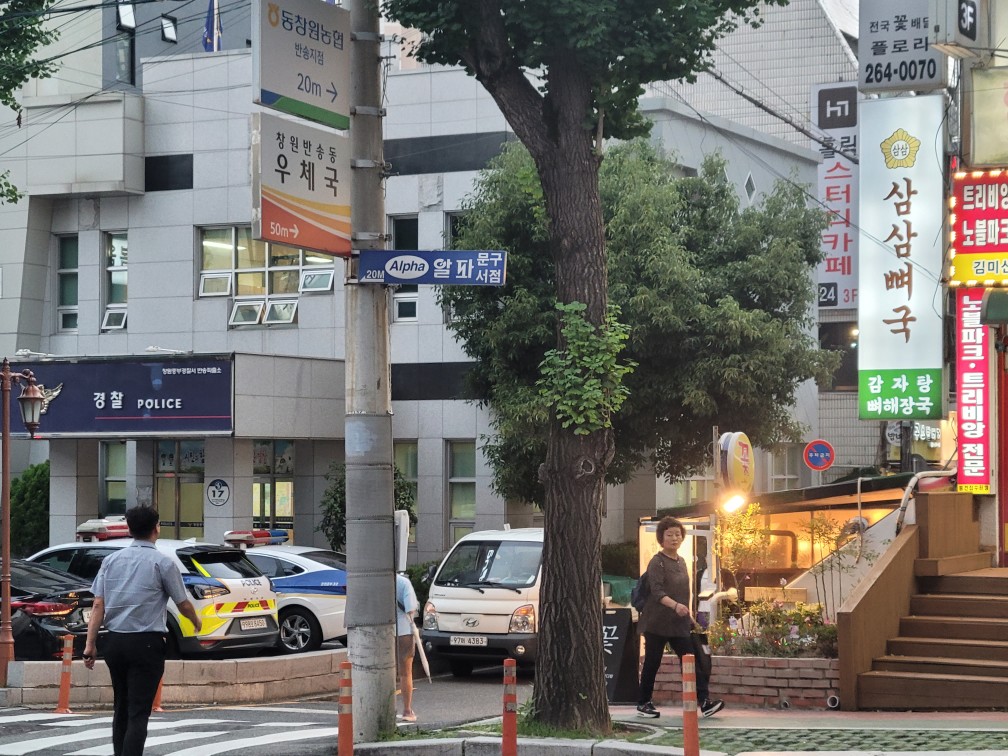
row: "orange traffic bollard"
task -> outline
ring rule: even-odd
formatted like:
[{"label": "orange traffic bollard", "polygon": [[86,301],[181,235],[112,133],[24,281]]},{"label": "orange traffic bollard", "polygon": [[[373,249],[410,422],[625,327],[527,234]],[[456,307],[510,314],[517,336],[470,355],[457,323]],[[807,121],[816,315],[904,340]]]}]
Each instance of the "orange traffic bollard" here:
[{"label": "orange traffic bollard", "polygon": [[72,713],[69,707],[70,697],[74,637],[69,634],[63,636],[62,666],[61,669],[60,688],[57,708],[53,711],[64,714]]},{"label": "orange traffic bollard", "polygon": [[516,662],[512,657],[504,660],[504,671],[503,682],[504,686],[503,699],[502,742],[502,756],[517,756],[517,703],[516,680]]},{"label": "orange traffic bollard", "polygon": [[353,750],[352,686],[351,665],[350,661],[342,661],[340,665],[340,677],[338,711],[338,756],[352,756]]},{"label": "orange traffic bollard", "polygon": [[698,721],[696,686],[695,659],[694,654],[685,654],[682,658],[682,687],[683,709],[683,747],[685,756],[699,756],[699,744]]},{"label": "orange traffic bollard", "polygon": [[156,712],[163,713],[164,711],[161,704],[162,694],[162,689],[163,677],[159,682],[153,702],[152,707],[152,712]]}]

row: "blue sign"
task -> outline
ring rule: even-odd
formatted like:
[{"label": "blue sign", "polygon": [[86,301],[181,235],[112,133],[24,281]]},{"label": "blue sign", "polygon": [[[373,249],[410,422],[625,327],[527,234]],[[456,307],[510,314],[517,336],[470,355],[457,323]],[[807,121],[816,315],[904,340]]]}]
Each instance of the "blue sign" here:
[{"label": "blue sign", "polygon": [[804,459],[807,466],[813,470],[822,471],[827,469],[832,466],[835,457],[835,453],[834,449],[830,443],[821,439],[817,439],[807,444],[804,450]]},{"label": "blue sign", "polygon": [[[229,435],[233,432],[232,365],[231,356],[146,360],[142,358],[99,360],[49,361],[12,365],[12,370],[31,369],[45,397],[38,438],[111,436],[118,437],[188,435],[192,436]],[[16,401],[20,391],[16,386],[11,393],[12,418],[21,417]],[[19,421],[10,423],[13,434],[24,436]]]},{"label": "blue sign", "polygon": [[384,250],[360,250],[358,277],[359,283],[467,285],[503,286],[506,278],[506,251],[500,250],[479,251],[463,250],[407,251]]}]

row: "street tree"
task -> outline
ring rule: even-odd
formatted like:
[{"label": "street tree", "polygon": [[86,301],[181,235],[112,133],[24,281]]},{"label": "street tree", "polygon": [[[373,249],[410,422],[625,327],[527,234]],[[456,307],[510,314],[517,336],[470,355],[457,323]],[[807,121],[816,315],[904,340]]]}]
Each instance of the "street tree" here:
[{"label": "street tree", "polygon": [[[346,465],[340,462],[333,461],[324,476],[328,484],[320,501],[321,520],[315,530],[322,532],[333,551],[343,551],[346,544]],[[393,466],[394,510],[405,510],[408,514],[411,526],[417,524],[416,503],[417,485],[403,476],[398,466]]]},{"label": "street tree", "polygon": [[[709,0],[703,3],[684,3],[673,0],[559,0],[539,4],[518,0],[384,0],[385,16],[424,33],[413,54],[429,63],[461,65],[483,85],[531,155],[543,190],[557,303],[564,308],[557,320],[555,365],[603,360],[615,365],[613,351],[622,341],[607,301],[608,288],[604,226],[598,184],[603,138],[637,136],[648,130],[636,103],[647,81],[691,79],[704,64],[717,39],[741,24],[757,22],[759,0]],[[546,725],[604,733],[611,729],[605,697],[599,594],[602,508],[606,472],[615,450],[609,420],[622,395],[592,381],[586,386],[573,382],[545,387],[550,394],[569,393],[550,413],[547,452],[537,474],[544,487],[545,534],[539,672],[533,698],[533,718]],[[578,344],[570,345],[565,334],[578,334]],[[573,322],[578,318],[591,327],[587,331]]]},{"label": "street tree", "polygon": [[[17,121],[20,126],[20,105],[17,97],[21,87],[31,78],[46,78],[55,71],[54,61],[35,59],[34,54],[40,47],[57,39],[57,33],[45,25],[46,15],[53,0],[8,0],[0,10],[0,103],[17,113]],[[0,174],[0,203],[16,203],[23,194],[11,183],[9,170]]]},{"label": "street tree", "polygon": [[[673,481],[704,470],[710,463],[711,426],[743,431],[761,448],[800,440],[804,429],[790,414],[800,386],[808,380],[824,381],[838,364],[838,354],[821,350],[813,335],[814,267],[818,263],[823,214],[810,207],[801,186],[783,178],[755,204],[742,210],[736,192],[724,180],[724,161],[716,155],[706,160],[698,176],[683,178],[674,161],[641,139],[608,150],[600,175],[600,192],[607,233],[609,296],[629,328],[625,359],[636,366],[623,380],[629,396],[612,419],[616,452],[606,474],[609,484],[622,483],[643,466]],[[544,503],[546,492],[535,476],[546,451],[549,407],[536,389],[538,366],[553,344],[553,271],[547,264],[550,244],[541,191],[527,150],[511,145],[479,177],[454,244],[463,249],[509,249],[507,287],[444,287],[438,295],[453,314],[450,326],[474,362],[469,374],[474,390],[492,409],[493,434],[482,442],[493,468],[495,491],[506,499]]]}]

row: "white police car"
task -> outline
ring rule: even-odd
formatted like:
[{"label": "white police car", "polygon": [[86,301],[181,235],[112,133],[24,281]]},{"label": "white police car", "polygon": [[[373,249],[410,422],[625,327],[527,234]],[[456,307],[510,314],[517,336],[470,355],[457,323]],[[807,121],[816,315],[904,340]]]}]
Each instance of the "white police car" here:
[{"label": "white police car", "polygon": [[[202,620],[202,630],[197,636],[193,624],[180,614],[172,601],[168,605],[169,653],[173,655],[206,653],[239,648],[265,648],[275,646],[278,637],[277,599],[270,582],[240,549],[212,544],[158,538],[156,547],[174,560],[179,568],[190,599]],[[79,541],[46,548],[29,557],[28,561],[46,565],[91,582],[103,559],[114,551],[130,546],[132,539],[119,537],[118,518],[108,518],[99,524],[91,520],[80,528],[78,537],[96,537],[100,530],[106,537],[92,542]]]},{"label": "white police car", "polygon": [[230,531],[224,535],[226,543],[246,547],[246,557],[271,580],[277,595],[280,633],[278,644],[285,652],[294,653],[315,650],[325,641],[338,640],[345,645],[347,632],[345,621],[346,593],[346,559],[343,554],[326,549],[305,546],[283,545],[288,533],[283,530],[256,530],[252,531]]}]

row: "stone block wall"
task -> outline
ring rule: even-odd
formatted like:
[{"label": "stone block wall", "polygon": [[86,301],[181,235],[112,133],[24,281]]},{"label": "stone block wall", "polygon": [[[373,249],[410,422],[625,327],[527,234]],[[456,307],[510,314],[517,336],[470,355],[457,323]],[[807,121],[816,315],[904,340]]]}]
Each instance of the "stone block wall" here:
[{"label": "stone block wall", "polygon": [[[837,659],[714,656],[710,684],[710,697],[723,699],[728,704],[756,707],[827,709],[829,696],[839,696],[839,664]],[[656,679],[653,701],[657,705],[681,704],[681,679],[679,659],[674,655],[666,654]]]}]

